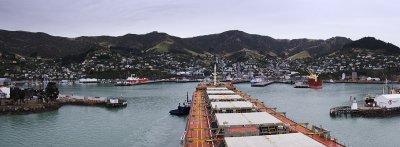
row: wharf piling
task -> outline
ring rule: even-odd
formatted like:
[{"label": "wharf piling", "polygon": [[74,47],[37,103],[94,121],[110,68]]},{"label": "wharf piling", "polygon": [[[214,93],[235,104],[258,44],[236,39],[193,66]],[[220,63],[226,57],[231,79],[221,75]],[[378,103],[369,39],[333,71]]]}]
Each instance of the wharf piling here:
[{"label": "wharf piling", "polygon": [[92,97],[72,96],[68,96],[62,95],[56,100],[62,105],[76,105],[95,106],[116,107],[122,107],[127,106],[127,104],[126,100],[118,98],[114,98],[98,97]]},{"label": "wharf piling", "polygon": [[251,84],[251,87],[264,87],[273,83],[275,82],[273,81],[269,81],[265,82],[262,82]]},{"label": "wharf piling", "polygon": [[331,117],[349,116],[356,117],[386,117],[396,115],[400,115],[400,108],[389,108],[371,107],[361,107],[356,110],[351,110],[350,106],[338,106],[340,107],[335,107],[330,109],[330,113],[329,111]]}]

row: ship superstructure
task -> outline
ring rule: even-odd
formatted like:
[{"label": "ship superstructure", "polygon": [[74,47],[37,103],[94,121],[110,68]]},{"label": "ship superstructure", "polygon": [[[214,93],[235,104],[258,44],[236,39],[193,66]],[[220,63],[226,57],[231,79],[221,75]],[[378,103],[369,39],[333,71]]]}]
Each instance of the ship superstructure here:
[{"label": "ship superstructure", "polygon": [[313,73],[310,71],[309,70],[308,83],[310,88],[317,89],[321,89],[322,87],[323,82],[320,78],[319,80],[319,76],[317,74]]}]

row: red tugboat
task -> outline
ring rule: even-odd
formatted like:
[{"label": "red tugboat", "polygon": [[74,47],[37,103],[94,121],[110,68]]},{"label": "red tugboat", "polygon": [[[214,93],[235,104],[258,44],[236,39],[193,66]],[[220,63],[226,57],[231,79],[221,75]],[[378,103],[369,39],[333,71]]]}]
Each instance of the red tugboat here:
[{"label": "red tugboat", "polygon": [[310,75],[308,77],[308,83],[310,88],[317,89],[321,89],[322,87],[322,85],[323,81],[317,77],[319,76],[311,72],[309,72]]}]

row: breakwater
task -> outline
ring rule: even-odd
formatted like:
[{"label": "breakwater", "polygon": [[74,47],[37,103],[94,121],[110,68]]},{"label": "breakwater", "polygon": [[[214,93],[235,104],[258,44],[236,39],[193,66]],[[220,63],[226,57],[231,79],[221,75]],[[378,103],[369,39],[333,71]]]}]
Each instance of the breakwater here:
[{"label": "breakwater", "polygon": [[[23,114],[36,113],[49,111],[53,111],[58,109],[62,106],[67,105],[92,106],[95,106],[106,107],[110,105],[109,99],[104,97],[94,97],[78,96],[74,96],[60,95],[55,101],[45,102],[30,101],[22,104],[18,104],[10,105],[0,106],[0,115],[15,114]],[[119,101],[111,106],[116,107],[126,106],[127,105],[126,100],[120,99],[117,100]]]}]

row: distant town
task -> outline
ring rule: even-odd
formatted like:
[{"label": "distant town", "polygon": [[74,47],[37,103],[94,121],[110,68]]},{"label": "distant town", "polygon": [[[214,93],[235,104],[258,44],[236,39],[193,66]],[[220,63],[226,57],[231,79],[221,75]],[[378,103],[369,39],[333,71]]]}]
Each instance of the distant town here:
[{"label": "distant town", "polygon": [[[220,80],[233,79],[249,79],[260,75],[275,79],[287,79],[294,76],[307,75],[309,70],[321,75],[319,76],[326,80],[332,79],[337,80],[343,80],[343,72],[346,76],[346,79],[361,80],[365,80],[373,78],[388,79],[395,81],[399,80],[398,72],[400,61],[398,56],[390,55],[370,55],[361,53],[354,55],[335,54],[316,58],[292,59],[284,59],[277,57],[254,58],[250,57],[244,61],[232,61],[222,56],[216,57],[212,55],[198,56],[193,56],[189,58],[180,57],[170,53],[152,54],[144,54],[144,56],[127,57],[109,50],[99,50],[87,55],[83,62],[65,64],[61,61],[38,57],[24,57],[12,54],[0,54],[1,61],[0,66],[0,76],[15,81],[41,81],[45,79],[52,81],[60,81],[62,80],[75,81],[82,78],[94,78],[106,80],[123,80],[132,74],[142,78],[147,78],[152,80],[188,78],[189,79],[203,79],[211,75],[213,64],[217,63],[218,71],[221,75]],[[358,73],[356,78],[350,76],[355,72]]]}]

